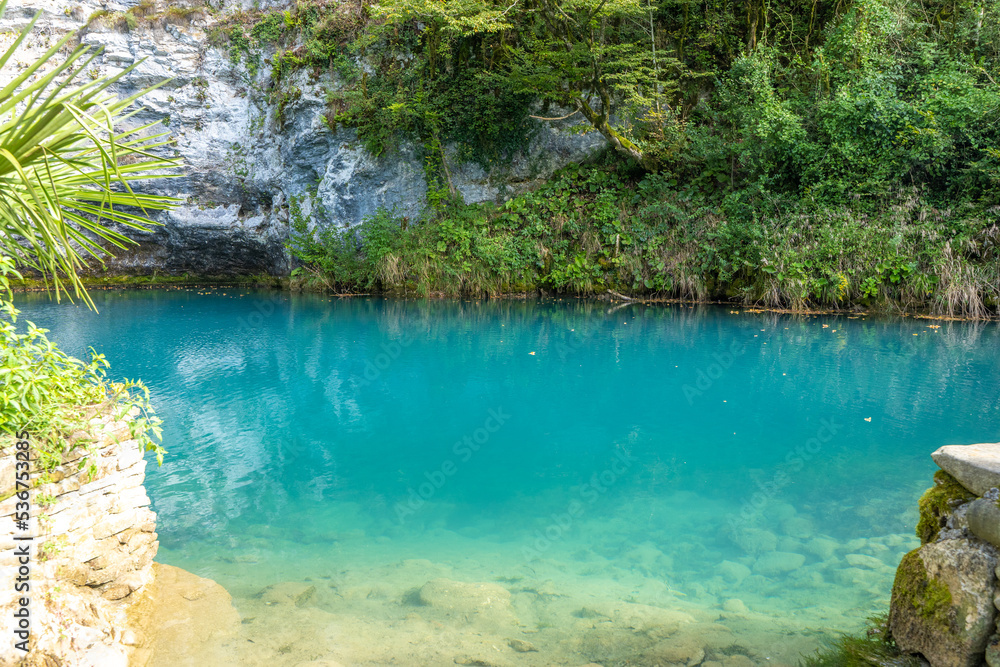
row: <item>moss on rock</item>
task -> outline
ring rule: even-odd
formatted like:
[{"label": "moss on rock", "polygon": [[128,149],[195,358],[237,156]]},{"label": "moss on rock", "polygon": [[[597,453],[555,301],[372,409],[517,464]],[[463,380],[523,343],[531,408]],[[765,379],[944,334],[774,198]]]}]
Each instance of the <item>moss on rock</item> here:
[{"label": "moss on rock", "polygon": [[893,588],[893,609],[904,606],[914,608],[920,617],[945,631],[950,630],[949,613],[952,602],[951,592],[946,585],[929,577],[918,548],[910,552],[903,557],[897,570]]},{"label": "moss on rock", "polygon": [[923,655],[934,667],[979,667],[990,636],[995,633],[997,612],[993,601],[996,585],[995,567],[999,564],[995,547],[975,539],[948,539],[927,544],[905,555],[897,571],[892,593],[889,627],[893,638],[902,652]]},{"label": "moss on rock", "polygon": [[916,528],[916,534],[920,539],[922,544],[926,544],[935,540],[946,522],[948,516],[958,504],[971,501],[976,498],[974,494],[963,487],[956,479],[946,472],[939,470],[934,477],[934,486],[927,490],[921,497],[919,501],[919,521]]},{"label": "moss on rock", "polygon": [[951,592],[947,586],[936,580],[928,578],[926,584],[921,601],[914,600],[913,603],[924,618],[942,626],[948,626],[948,613],[952,604]]}]

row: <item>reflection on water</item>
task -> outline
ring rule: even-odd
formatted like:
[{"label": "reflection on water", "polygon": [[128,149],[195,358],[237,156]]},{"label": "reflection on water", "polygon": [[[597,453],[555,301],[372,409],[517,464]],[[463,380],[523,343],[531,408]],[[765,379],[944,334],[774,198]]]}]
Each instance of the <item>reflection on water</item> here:
[{"label": "reflection on water", "polygon": [[146,480],[160,518],[161,560],[215,579],[232,591],[250,642],[232,648],[244,664],[296,664],[320,658],[347,664],[685,664],[698,658],[727,667],[793,664],[831,632],[856,629],[867,615],[885,608],[895,564],[914,544],[915,500],[932,476],[931,451],[944,444],[998,440],[998,333],[995,324],[742,313],[723,307],[625,305],[573,300],[510,302],[339,299],[228,289],[97,293],[100,315],[34,298],[22,299],[23,311],[76,355],[91,345],[112,359],[114,375],[145,378],[165,424],[166,464]]}]

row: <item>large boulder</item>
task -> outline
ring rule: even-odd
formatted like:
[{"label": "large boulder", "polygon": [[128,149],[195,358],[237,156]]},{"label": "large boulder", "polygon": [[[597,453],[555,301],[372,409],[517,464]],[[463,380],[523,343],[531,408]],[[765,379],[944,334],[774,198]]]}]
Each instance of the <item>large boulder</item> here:
[{"label": "large boulder", "polygon": [[227,591],[217,583],[172,566],[154,563],[155,578],[139,600],[129,609],[130,633],[132,637],[127,643],[135,647],[129,662],[133,667],[193,667],[204,665],[227,667],[241,664],[235,647],[242,623]]},{"label": "large boulder", "polygon": [[979,540],[955,539],[927,544],[907,554],[898,568],[893,588],[890,615],[890,632],[901,650],[907,653],[920,653],[934,667],[979,667],[983,664],[986,647],[995,630],[997,611],[993,602],[997,581],[995,571],[998,561],[998,551],[992,546]]},{"label": "large boulder", "polygon": [[1000,443],[986,443],[963,446],[943,446],[933,453],[932,457],[937,465],[954,477],[964,487],[980,497],[992,488],[1000,486]]}]

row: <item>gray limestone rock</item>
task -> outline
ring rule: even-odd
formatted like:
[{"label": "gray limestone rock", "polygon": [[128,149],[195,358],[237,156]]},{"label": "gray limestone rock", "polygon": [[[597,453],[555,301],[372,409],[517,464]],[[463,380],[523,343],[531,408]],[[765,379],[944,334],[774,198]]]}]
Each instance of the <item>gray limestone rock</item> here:
[{"label": "gray limestone rock", "polygon": [[964,446],[953,445],[941,447],[932,454],[935,463],[951,475],[965,487],[980,497],[994,487],[1000,487],[1000,443],[984,443]]},{"label": "gray limestone rock", "polygon": [[996,546],[1000,547],[1000,508],[995,500],[982,498],[970,503],[966,514],[969,530],[977,537]]},{"label": "gray limestone rock", "polygon": [[996,586],[997,549],[979,540],[955,539],[930,543],[906,555],[898,568],[893,588],[889,622],[891,634],[902,651],[921,655],[934,667],[978,667],[982,665],[989,638],[994,634],[997,612],[993,602]]}]

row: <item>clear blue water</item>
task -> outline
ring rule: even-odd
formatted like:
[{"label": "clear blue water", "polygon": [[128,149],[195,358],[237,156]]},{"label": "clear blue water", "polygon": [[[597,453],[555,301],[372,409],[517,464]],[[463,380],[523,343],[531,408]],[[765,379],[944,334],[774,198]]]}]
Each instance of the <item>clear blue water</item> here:
[{"label": "clear blue water", "polygon": [[[856,630],[867,615],[886,608],[894,569],[902,554],[914,547],[915,501],[933,475],[932,451],[942,445],[1000,440],[1000,337],[996,324],[755,313],[720,306],[630,305],[619,308],[593,301],[411,301],[294,295],[233,289],[95,293],[100,314],[26,294],[20,300],[24,316],[47,328],[65,350],[81,356],[90,345],[113,361],[112,376],[144,378],[165,424],[166,463],[149,469],[147,485],[159,518],[160,560],[214,579],[231,591],[249,639],[235,660],[241,664],[296,664],[322,658],[342,664],[453,664],[462,658],[524,665],[655,664],[687,661],[700,650],[721,665],[791,665],[835,632]],[[441,602],[425,584],[437,580],[486,584],[495,594],[484,611],[468,588]],[[531,642],[538,651],[517,653],[506,643],[513,638]]]}]

